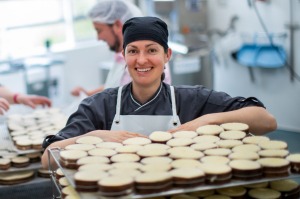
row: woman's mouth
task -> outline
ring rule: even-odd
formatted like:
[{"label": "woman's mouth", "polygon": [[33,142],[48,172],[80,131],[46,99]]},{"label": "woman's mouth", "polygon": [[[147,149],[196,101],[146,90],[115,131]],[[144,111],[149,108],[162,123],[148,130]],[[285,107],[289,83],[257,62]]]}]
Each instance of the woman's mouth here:
[{"label": "woman's mouth", "polygon": [[139,72],[147,72],[151,70],[153,68],[149,67],[151,68],[137,68],[136,70]]}]

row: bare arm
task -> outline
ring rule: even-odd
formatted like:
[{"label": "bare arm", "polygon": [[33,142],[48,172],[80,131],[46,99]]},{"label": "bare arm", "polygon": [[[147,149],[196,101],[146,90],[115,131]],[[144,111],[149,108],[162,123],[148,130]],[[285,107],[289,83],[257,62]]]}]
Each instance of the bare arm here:
[{"label": "bare arm", "polygon": [[51,101],[47,97],[34,95],[21,94],[17,94],[12,92],[8,89],[4,87],[1,86],[0,89],[0,96],[7,100],[10,104],[15,104],[15,103],[19,104],[23,104],[32,108],[36,108],[37,105],[47,106],[51,106]]},{"label": "bare arm", "polygon": [[169,130],[173,132],[181,130],[190,130],[195,131],[199,127],[204,125],[213,124],[219,124],[231,122],[239,122],[248,124],[250,128],[250,132],[257,135],[261,135],[274,130],[277,128],[277,123],[275,118],[262,107],[247,107],[232,111],[227,112],[208,114],[195,119],[182,125],[177,128]]},{"label": "bare arm", "polygon": [[13,98],[15,93],[12,92],[8,89],[3,86],[0,86],[0,97],[4,98],[5,99],[11,104],[15,103],[14,102]]},{"label": "bare arm", "polygon": [[104,90],[104,86],[101,86],[93,90],[87,90],[81,87],[75,87],[71,92],[72,95],[75,96],[79,96],[80,94],[80,92],[82,92],[86,94],[88,96],[94,95],[95,94]]},{"label": "bare arm", "polygon": [[[92,131],[83,135],[55,142],[48,146],[45,150],[42,156],[42,164],[43,168],[47,168],[49,167],[48,160],[48,149],[55,148],[64,148],[68,145],[73,144],[75,144],[76,139],[80,138],[78,137],[89,136],[95,136],[99,137],[104,141],[118,142],[122,142],[122,141],[132,137],[146,137],[142,135],[137,133],[133,133],[125,131],[118,131],[98,130],[94,130],[96,131]],[[55,164],[53,160],[51,160],[50,164],[53,165]]]}]

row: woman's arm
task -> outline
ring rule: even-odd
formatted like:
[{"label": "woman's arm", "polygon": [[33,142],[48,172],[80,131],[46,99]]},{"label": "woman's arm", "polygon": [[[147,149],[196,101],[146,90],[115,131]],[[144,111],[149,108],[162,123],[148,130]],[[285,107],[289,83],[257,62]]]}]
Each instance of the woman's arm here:
[{"label": "woman's arm", "polygon": [[[45,150],[42,156],[42,164],[43,168],[49,168],[48,155],[48,149],[55,148],[64,148],[68,145],[73,144],[75,144],[75,142],[79,137],[88,136],[95,136],[100,138],[104,141],[115,142],[121,142],[129,138],[136,137],[146,137],[142,135],[137,133],[133,133],[125,131],[116,131],[100,130],[96,130],[79,136],[75,137],[55,142],[49,145]],[[53,158],[52,160],[51,158],[50,163],[51,165],[55,165]]]},{"label": "woman's arm", "polygon": [[219,125],[223,123],[235,122],[239,122],[248,124],[250,128],[249,131],[254,134],[261,135],[271,131],[276,130],[277,126],[276,119],[262,107],[258,107],[250,106],[252,107],[247,107],[232,111],[216,113],[208,114],[202,116],[184,124],[175,129],[171,129],[170,132],[173,132],[183,130],[190,130],[195,131],[199,127],[204,125],[215,124]]}]

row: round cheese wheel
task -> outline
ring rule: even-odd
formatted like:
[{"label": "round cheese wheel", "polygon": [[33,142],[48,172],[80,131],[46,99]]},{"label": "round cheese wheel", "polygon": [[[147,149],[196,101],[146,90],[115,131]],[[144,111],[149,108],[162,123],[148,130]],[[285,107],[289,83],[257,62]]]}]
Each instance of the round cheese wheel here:
[{"label": "round cheese wheel", "polygon": [[233,130],[236,131],[248,131],[249,129],[249,125],[248,125],[244,123],[232,122],[234,123],[224,123],[220,125],[221,127],[227,131]]},{"label": "round cheese wheel", "polygon": [[249,196],[255,199],[267,199],[265,198],[272,199],[276,199],[280,198],[281,193],[278,191],[272,189],[264,188],[255,188],[257,189],[252,189],[248,192]]},{"label": "round cheese wheel", "polygon": [[200,135],[219,135],[222,131],[223,133],[224,129],[218,125],[207,125],[199,127],[196,130],[196,132]]},{"label": "round cheese wheel", "polygon": [[153,132],[149,135],[149,138],[154,142],[166,142],[174,137],[173,136],[171,133],[162,131],[155,131]]}]

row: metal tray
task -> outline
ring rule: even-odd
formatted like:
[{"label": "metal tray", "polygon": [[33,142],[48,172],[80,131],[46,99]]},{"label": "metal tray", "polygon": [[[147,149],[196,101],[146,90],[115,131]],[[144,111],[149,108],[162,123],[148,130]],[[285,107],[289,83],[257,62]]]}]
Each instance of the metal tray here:
[{"label": "metal tray", "polygon": [[[236,186],[252,184],[257,183],[266,182],[285,179],[300,178],[300,174],[294,174],[290,173],[290,175],[285,177],[264,178],[257,180],[247,180],[249,181],[236,180],[232,179],[230,183],[228,183],[220,185],[202,185],[197,187],[189,188],[173,188],[167,191],[150,194],[136,194],[134,193],[128,196],[126,196],[126,198],[130,198],[137,199],[155,197],[161,196],[165,196],[177,194],[192,192],[207,190],[213,189],[217,189]],[[72,187],[75,187],[74,176],[76,170],[67,169],[62,167],[59,162],[59,155],[60,149],[58,148],[53,148],[48,150],[48,155],[49,155],[48,159],[53,158],[53,159],[57,166],[57,168],[53,168],[50,164],[49,170],[53,172],[54,171],[58,168],[60,168],[69,182]],[[78,193],[82,198],[86,198],[84,197],[86,193],[78,192]],[[100,192],[96,192],[95,191],[94,196],[101,196]]]},{"label": "metal tray", "polygon": [[35,162],[37,163],[29,163],[31,164],[26,167],[19,168],[13,167],[12,167],[7,170],[0,170],[0,174],[3,173],[15,172],[22,171],[37,170],[41,168],[42,168],[41,163],[39,162]]},{"label": "metal tray", "polygon": [[1,140],[1,143],[4,142],[7,148],[6,149],[10,151],[13,151],[20,155],[32,153],[40,152],[43,150],[41,149],[37,149],[23,150],[19,150],[14,144],[11,136],[8,130],[6,123],[4,123],[0,125],[0,133],[1,135],[4,139]]}]

